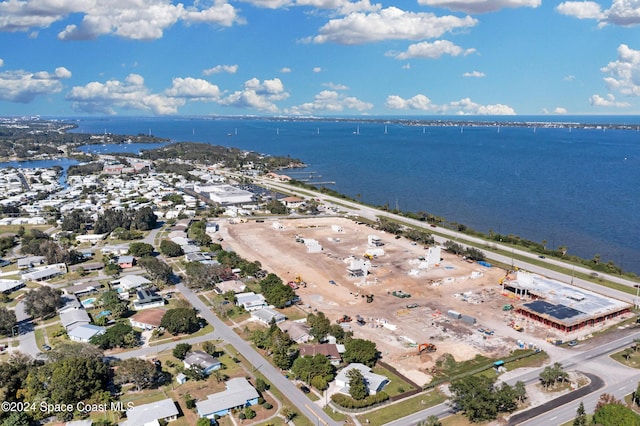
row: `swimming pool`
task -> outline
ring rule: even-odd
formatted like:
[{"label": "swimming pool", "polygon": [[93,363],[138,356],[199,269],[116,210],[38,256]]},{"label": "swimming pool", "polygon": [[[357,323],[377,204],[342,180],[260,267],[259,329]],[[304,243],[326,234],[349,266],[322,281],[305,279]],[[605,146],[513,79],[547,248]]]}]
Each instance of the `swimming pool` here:
[{"label": "swimming pool", "polygon": [[84,300],[80,303],[86,308],[87,307],[92,307],[96,300],[96,298],[89,298]]}]

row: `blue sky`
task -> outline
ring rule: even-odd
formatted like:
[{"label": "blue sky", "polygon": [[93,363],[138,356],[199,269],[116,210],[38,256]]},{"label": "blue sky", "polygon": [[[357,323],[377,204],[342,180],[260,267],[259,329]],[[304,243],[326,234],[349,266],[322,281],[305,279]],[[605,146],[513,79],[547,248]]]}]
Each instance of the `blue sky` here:
[{"label": "blue sky", "polygon": [[640,110],[640,0],[544,2],[540,0],[417,0],[384,2],[333,0],[199,0],[180,3],[163,0],[0,0],[0,116],[34,114],[50,116],[106,115],[290,115],[336,116],[351,115],[516,115],[637,114]]}]

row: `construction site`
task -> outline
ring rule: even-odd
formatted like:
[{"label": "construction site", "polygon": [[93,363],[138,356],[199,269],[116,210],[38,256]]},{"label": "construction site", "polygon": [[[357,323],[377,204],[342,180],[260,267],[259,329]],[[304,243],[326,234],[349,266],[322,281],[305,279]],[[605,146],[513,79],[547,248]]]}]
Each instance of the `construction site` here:
[{"label": "construction site", "polygon": [[[533,348],[568,339],[567,333],[523,312],[523,296],[504,284],[515,279],[515,274],[482,262],[478,263],[446,252],[439,247],[426,247],[347,219],[334,217],[223,224],[219,231],[227,246],[246,259],[260,261],[264,269],[276,274],[295,288],[301,300],[299,307],[307,312],[322,311],[327,317],[353,332],[355,337],[367,339],[376,343],[384,361],[419,384],[426,384],[431,378],[430,372],[439,356],[448,352],[458,361],[474,358],[478,354],[500,358],[519,348]],[[624,318],[626,306],[616,305],[617,316],[592,324],[581,332],[586,333]]]}]

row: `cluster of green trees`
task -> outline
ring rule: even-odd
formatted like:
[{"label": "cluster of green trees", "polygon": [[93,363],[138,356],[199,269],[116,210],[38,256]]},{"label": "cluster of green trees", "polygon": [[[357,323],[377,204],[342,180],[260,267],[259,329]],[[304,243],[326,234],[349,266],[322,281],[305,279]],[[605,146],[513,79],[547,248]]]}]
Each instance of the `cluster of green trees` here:
[{"label": "cluster of green trees", "polygon": [[212,239],[206,232],[206,222],[202,221],[198,221],[191,224],[188,230],[188,237],[194,241],[200,246],[208,246],[212,243]]},{"label": "cluster of green trees", "polygon": [[5,307],[3,305],[0,309],[0,336],[11,336],[13,332],[13,328],[16,326],[17,322],[16,316],[14,310],[9,310]]},{"label": "cluster of green trees", "polygon": [[193,333],[200,329],[200,325],[198,317],[196,315],[196,311],[192,308],[177,308],[168,310],[163,317],[161,321],[161,327],[162,327],[172,334]]},{"label": "cluster of green trees", "polygon": [[444,243],[445,250],[451,253],[458,255],[462,255],[472,260],[477,261],[484,261],[486,258],[485,254],[480,250],[474,247],[465,247],[453,241],[449,240]]},{"label": "cluster of green trees", "polygon": [[275,306],[277,308],[283,308],[289,304],[295,297],[295,293],[293,289],[287,285],[286,286],[277,275],[270,273],[265,278],[260,281],[260,285],[261,291],[268,304]]},{"label": "cluster of green trees", "polygon": [[140,333],[136,331],[127,323],[120,322],[107,328],[104,334],[98,335],[91,338],[90,342],[102,349],[123,348],[130,348],[138,346],[140,339]]},{"label": "cluster of green trees", "polygon": [[271,170],[286,167],[296,164],[302,164],[300,160],[293,159],[289,157],[275,156],[265,156],[259,153],[243,151],[239,149],[213,145],[202,143],[181,142],[171,144],[156,150],[146,150],[141,153],[141,157],[153,160],[162,160],[168,158],[175,158],[201,164],[221,164],[227,168],[239,168],[246,164],[252,163],[256,169]]},{"label": "cluster of green trees", "polygon": [[[598,401],[590,424],[601,426],[636,426],[640,424],[640,416],[636,412],[621,401],[615,398],[613,395],[605,393],[601,395]],[[582,401],[578,407],[572,426],[587,426],[588,422],[587,416],[585,410],[584,405]],[[634,401],[636,395],[640,389],[640,383],[634,395]]]},{"label": "cluster of green trees", "polygon": [[294,347],[294,342],[290,339],[289,335],[278,328],[274,322],[273,322],[268,329],[258,329],[253,331],[250,336],[250,339],[258,348],[266,350],[272,357],[275,365],[284,370],[288,370],[292,365],[298,354],[297,350]]},{"label": "cluster of green trees", "polygon": [[563,369],[562,365],[558,361],[551,366],[547,366],[541,373],[539,377],[542,385],[547,389],[553,386],[557,383],[563,383],[567,381],[569,377],[567,372]]},{"label": "cluster of green trees", "polygon": [[159,248],[162,255],[169,257],[175,257],[182,256],[184,253],[180,245],[170,240],[162,240]]},{"label": "cluster of green trees", "polygon": [[449,388],[452,393],[451,401],[457,409],[461,410],[471,422],[483,422],[497,419],[498,413],[510,413],[516,410],[519,402],[526,400],[526,390],[523,382],[517,382],[513,387],[505,383],[496,386],[496,379],[484,376],[478,376],[472,375],[453,382]]},{"label": "cluster of green trees", "polygon": [[211,290],[215,285],[215,284],[230,278],[234,275],[233,274],[230,267],[219,264],[214,264],[210,265],[197,262],[190,262],[185,265],[186,285],[190,288],[196,288],[206,290]]},{"label": "cluster of green trees", "polygon": [[49,264],[59,263],[76,264],[82,262],[84,259],[80,253],[72,249],[67,250],[52,240],[49,235],[35,228],[21,234],[21,254],[31,254],[37,256],[43,256]]},{"label": "cluster of green trees", "polygon": [[316,313],[318,314],[309,313],[307,317],[307,324],[310,328],[310,335],[317,341],[323,341],[330,335],[336,338],[337,342],[342,343],[346,340],[346,337],[351,337],[353,333],[351,332],[345,332],[344,328],[339,325],[341,324],[332,324],[322,311]]},{"label": "cluster of green trees", "polygon": [[57,313],[57,309],[61,307],[63,303],[61,290],[45,286],[27,292],[24,297],[24,309],[29,315],[35,318],[48,318],[53,316]]},{"label": "cluster of green trees", "polygon": [[360,408],[369,407],[375,404],[378,404],[382,402],[386,401],[390,398],[387,393],[382,391],[373,395],[369,395],[361,399],[356,399],[352,397],[340,393],[332,394],[331,400],[336,404],[342,407],[347,408]]},{"label": "cluster of green trees", "polygon": [[153,256],[144,256],[136,260],[139,266],[145,269],[149,278],[161,287],[172,283],[173,277],[173,270],[170,265]]},{"label": "cluster of green trees", "polygon": [[317,354],[313,356],[305,356],[296,358],[291,367],[291,371],[301,380],[320,390],[324,390],[328,388],[330,382],[335,378],[336,372],[336,368],[331,363],[329,359],[323,354]]},{"label": "cluster of green trees", "polygon": [[122,210],[108,209],[101,215],[97,219],[94,225],[94,233],[99,234],[111,232],[117,228],[132,229],[143,231],[154,229],[157,223],[157,217],[153,212],[152,208],[147,206],[139,209],[133,210],[126,209]]},{"label": "cluster of green trees", "polygon": [[[9,364],[15,363],[20,364],[27,372],[26,377],[20,372],[16,373],[20,377],[25,377],[21,381],[19,390],[6,396],[7,400],[22,400],[37,403],[41,401],[53,401],[57,404],[69,404],[76,409],[78,402],[107,403],[111,400],[110,392],[106,390],[109,382],[109,368],[104,362],[100,351],[86,345],[68,343],[59,345],[49,353],[49,361],[45,363],[38,363],[14,357]],[[70,420],[75,413],[71,412],[50,413],[45,410],[33,410],[28,413],[36,420],[40,420],[51,415],[57,415],[59,419]],[[4,364],[0,364],[0,370],[5,370]]]}]

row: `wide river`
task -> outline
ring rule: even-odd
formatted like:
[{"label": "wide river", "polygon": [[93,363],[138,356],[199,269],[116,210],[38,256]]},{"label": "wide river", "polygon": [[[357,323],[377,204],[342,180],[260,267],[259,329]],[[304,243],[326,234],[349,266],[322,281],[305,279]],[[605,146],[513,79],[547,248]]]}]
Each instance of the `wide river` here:
[{"label": "wide river", "polygon": [[[151,134],[177,141],[194,141],[240,148],[275,155],[288,155],[303,160],[315,174],[313,182],[336,182],[327,186],[367,203],[410,211],[425,211],[485,232],[491,230],[504,234],[513,234],[539,242],[546,241],[549,247],[567,246],[570,253],[589,258],[599,253],[603,261],[612,260],[626,269],[640,273],[640,193],[637,189],[640,182],[640,133],[636,130],[617,130],[571,126],[548,128],[541,125],[513,127],[505,123],[499,126],[410,126],[399,122],[293,121],[275,121],[259,119],[163,118],[80,118],[76,132],[127,134]],[[616,123],[640,124],[640,117],[573,117],[566,122]],[[152,147],[131,144],[117,146],[92,146],[85,149],[108,153],[117,150],[132,152]],[[295,170],[291,176],[302,180],[311,176]],[[547,117],[533,117],[533,121],[544,121]]]}]

